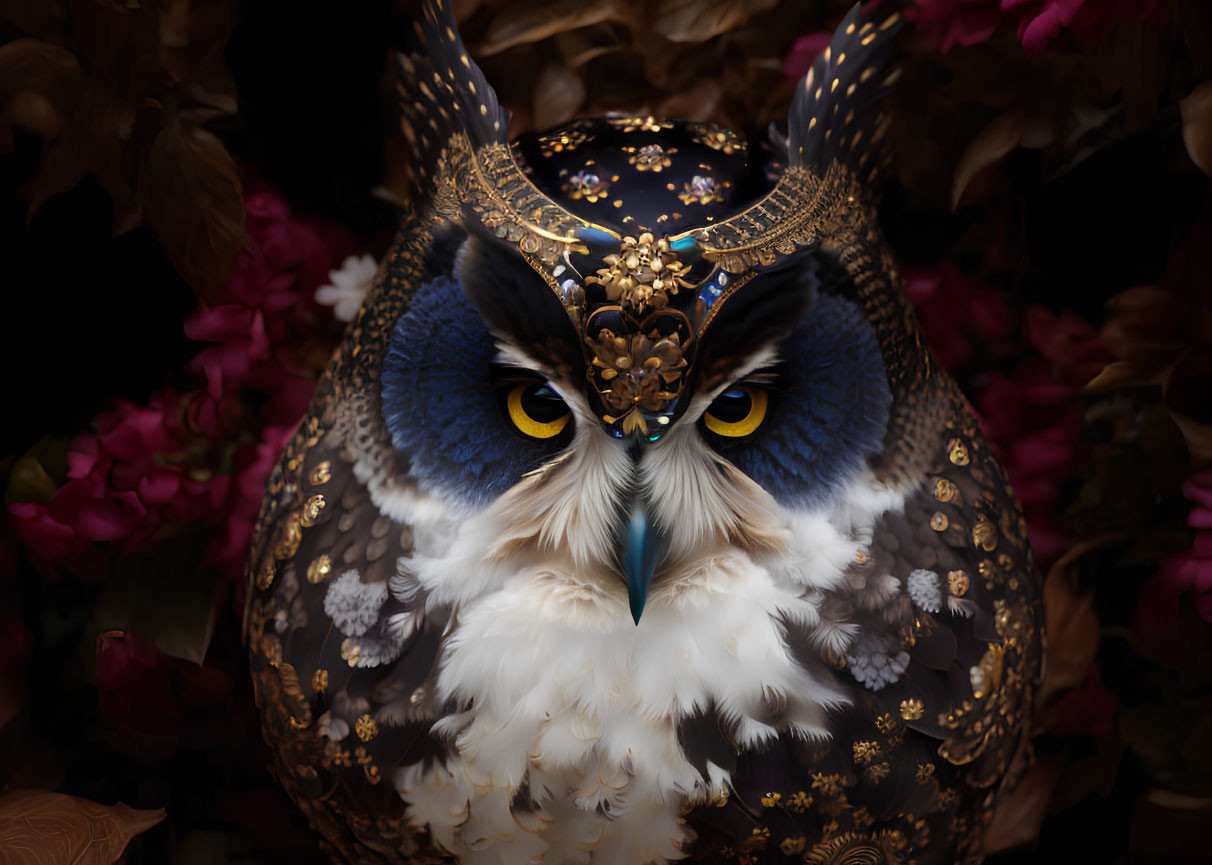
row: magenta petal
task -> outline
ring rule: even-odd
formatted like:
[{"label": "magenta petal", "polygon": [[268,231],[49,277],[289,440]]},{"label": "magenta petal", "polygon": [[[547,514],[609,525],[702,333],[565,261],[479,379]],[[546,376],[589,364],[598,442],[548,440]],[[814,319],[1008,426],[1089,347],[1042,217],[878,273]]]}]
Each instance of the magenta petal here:
[{"label": "magenta petal", "polygon": [[177,495],[181,485],[180,477],[177,473],[162,468],[140,479],[137,488],[138,495],[143,502],[150,504],[167,504]]}]

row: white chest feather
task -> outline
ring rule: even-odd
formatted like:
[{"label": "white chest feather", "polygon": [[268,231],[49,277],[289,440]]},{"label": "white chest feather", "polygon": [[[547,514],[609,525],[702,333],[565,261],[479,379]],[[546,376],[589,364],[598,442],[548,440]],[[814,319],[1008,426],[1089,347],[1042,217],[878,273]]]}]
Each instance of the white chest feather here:
[{"label": "white chest feather", "polygon": [[[869,540],[873,517],[902,497],[863,477],[829,513],[790,514],[761,501],[742,477],[706,485],[684,467],[682,458],[654,464],[647,480],[658,490],[696,485],[683,496],[652,497],[684,535],[672,537],[670,558],[658,573],[639,625],[632,624],[625,585],[613,569],[613,527],[600,506],[627,468],[612,450],[585,448],[570,469],[522,484],[494,507],[461,523],[429,497],[379,490],[378,506],[414,527],[417,551],[400,566],[425,588],[429,606],[455,609],[455,623],[440,656],[437,688],[444,703],[458,708],[433,728],[457,746],[445,766],[401,768],[393,779],[415,825],[427,825],[435,840],[465,863],[583,863],[629,865],[677,860],[694,837],[680,820],[691,806],[725,795],[730,778],[709,762],[706,777],[687,761],[677,737],[681,720],[712,711],[733,731],[738,748],[752,747],[781,734],[827,738],[827,710],[846,701],[827,673],[811,673],[795,660],[785,640],[786,622],[808,630],[823,645],[842,650],[851,638],[847,627],[820,621],[820,591],[837,585],[857,549]],[[766,552],[748,553],[734,541],[739,537],[767,543]],[[771,704],[779,705],[780,729],[768,725]],[[686,513],[686,501],[696,502],[698,516]]]}]

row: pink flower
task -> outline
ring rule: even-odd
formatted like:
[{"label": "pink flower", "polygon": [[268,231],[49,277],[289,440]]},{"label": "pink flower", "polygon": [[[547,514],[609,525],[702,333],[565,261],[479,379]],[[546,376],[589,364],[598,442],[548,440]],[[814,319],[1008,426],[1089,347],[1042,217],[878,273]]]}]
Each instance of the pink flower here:
[{"label": "pink flower", "polygon": [[148,733],[166,734],[178,732],[190,705],[215,705],[223,701],[230,691],[231,680],[219,670],[166,655],[151,641],[127,632],[109,631],[99,635],[96,643],[95,672],[101,715],[108,723]]},{"label": "pink flower", "polygon": [[955,45],[970,46],[984,41],[992,35],[1003,18],[1015,23],[1018,38],[1027,53],[1040,53],[1065,30],[1084,36],[1100,36],[1119,23],[1156,17],[1165,8],[1160,0],[1037,0],[910,0],[904,13],[945,53]]},{"label": "pink flower", "polygon": [[1171,555],[1163,559],[1158,571],[1144,586],[1137,605],[1137,625],[1146,630],[1159,630],[1173,625],[1176,620],[1179,598],[1188,592],[1193,595],[1198,612],[1203,619],[1212,622],[1212,470],[1205,470],[1190,477],[1182,488],[1184,495],[1194,504],[1187,517],[1187,525],[1197,530],[1191,548],[1184,552]]},{"label": "pink flower", "polygon": [[1000,292],[962,274],[957,267],[947,261],[935,271],[909,270],[905,272],[904,291],[917,309],[919,319],[937,359],[947,371],[955,372],[970,362],[978,350],[994,356],[1004,356],[1015,349],[1011,336],[1013,322]]},{"label": "pink flower", "polygon": [[1053,704],[1052,713],[1055,720],[1048,728],[1048,733],[1055,735],[1070,735],[1083,734],[1102,735],[1111,731],[1115,715],[1120,706],[1118,698],[1103,685],[1099,664],[1093,663],[1088,670],[1085,682],[1081,686],[1068,691]]},{"label": "pink flower", "polygon": [[1059,34],[1062,28],[1070,25],[1086,0],[1001,0],[1001,10],[1018,10],[1014,13],[1019,16],[1018,25],[1018,37],[1025,50],[1030,53],[1038,53],[1044,50],[1049,42]]},{"label": "pink flower", "polygon": [[944,52],[949,52],[954,45],[970,46],[984,41],[990,37],[996,29],[1003,15],[996,0],[912,0],[905,10],[905,17],[914,23]]}]

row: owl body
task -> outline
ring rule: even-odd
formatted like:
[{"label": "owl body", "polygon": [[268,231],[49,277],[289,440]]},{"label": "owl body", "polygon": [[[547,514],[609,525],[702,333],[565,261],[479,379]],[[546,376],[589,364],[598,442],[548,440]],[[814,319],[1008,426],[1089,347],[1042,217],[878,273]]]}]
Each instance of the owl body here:
[{"label": "owl body", "polygon": [[445,10],[427,7],[420,47],[400,65],[404,122],[430,186],[426,202],[410,217],[270,483],[251,556],[247,630],[262,721],[281,781],[339,860],[354,862],[570,863],[975,861],[994,800],[1026,764],[1025,729],[1039,668],[1038,588],[1017,505],[964,400],[924,347],[860,185],[879,126],[871,107],[888,83],[878,52],[895,25],[852,13],[796,98],[786,138],[765,149],[717,127],[642,117],[597,118],[508,145],[492,90],[465,54]]}]

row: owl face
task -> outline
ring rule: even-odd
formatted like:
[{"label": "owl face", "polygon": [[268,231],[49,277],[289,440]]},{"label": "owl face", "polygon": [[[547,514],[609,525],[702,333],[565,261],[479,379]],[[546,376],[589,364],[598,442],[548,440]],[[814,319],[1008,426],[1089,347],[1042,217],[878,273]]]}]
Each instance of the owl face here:
[{"label": "owl face", "polygon": [[265,730],[286,787],[339,856],[349,861],[663,863],[689,855],[713,863],[780,834],[810,862],[852,854],[953,862],[979,849],[979,831],[966,823],[1016,754],[1039,658],[1033,616],[1038,597],[1015,503],[963,400],[925,350],[877,228],[864,184],[876,170],[880,97],[894,78],[880,66],[897,17],[866,21],[856,7],[795,94],[786,135],[761,145],[709,125],[644,117],[603,117],[507,143],[504,115],[441,4],[426,7],[418,51],[400,60],[403,127],[416,149],[424,191],[271,481],[253,549],[247,628]]}]

